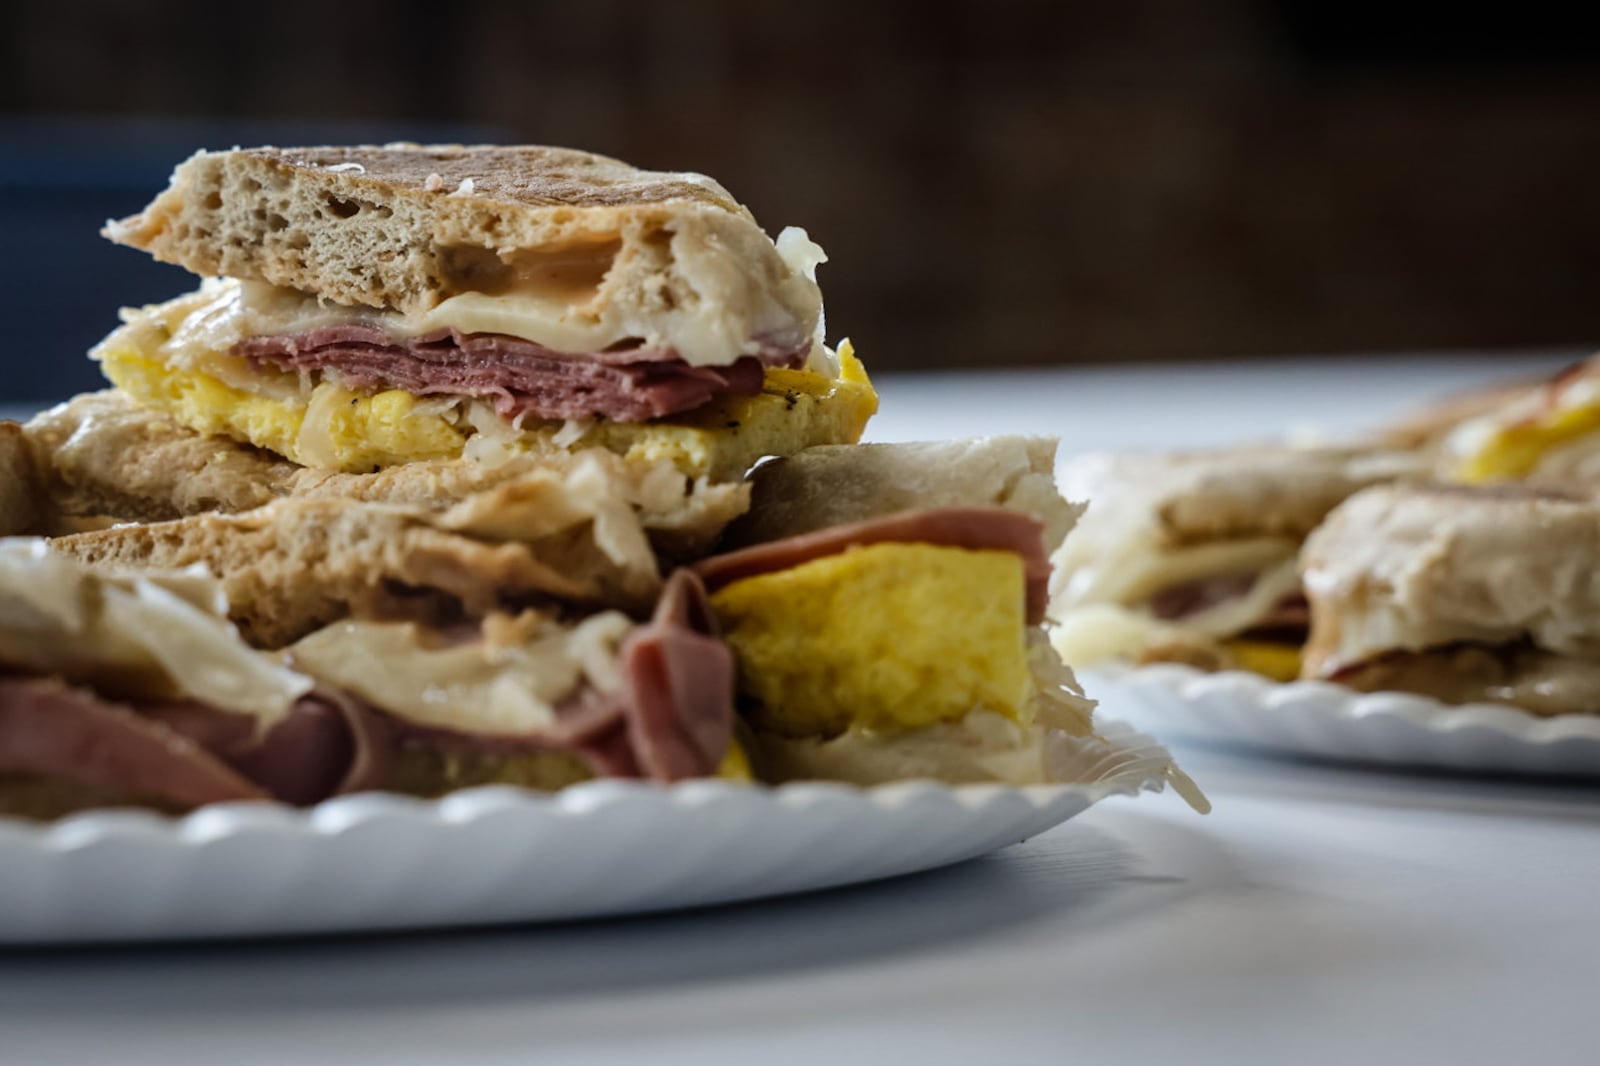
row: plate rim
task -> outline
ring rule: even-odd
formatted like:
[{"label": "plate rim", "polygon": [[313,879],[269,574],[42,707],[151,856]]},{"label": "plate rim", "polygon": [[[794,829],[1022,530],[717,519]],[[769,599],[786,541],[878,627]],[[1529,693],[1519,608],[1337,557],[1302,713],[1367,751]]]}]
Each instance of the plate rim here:
[{"label": "plate rim", "polygon": [[1279,682],[1240,670],[1211,673],[1180,663],[1129,664],[1122,661],[1079,671],[1107,709],[1160,736],[1291,758],[1362,764],[1392,770],[1440,770],[1458,773],[1589,779],[1600,777],[1600,714],[1535,715],[1509,705],[1481,702],[1456,705],[1418,694],[1394,692],[1362,693],[1325,681]]},{"label": "plate rim", "polygon": [[1374,718],[1399,718],[1434,732],[1449,733],[1471,728],[1488,729],[1530,744],[1547,745],[1573,739],[1600,740],[1600,713],[1571,712],[1558,715],[1536,715],[1507,704],[1483,701],[1455,705],[1421,694],[1392,691],[1364,692],[1319,680],[1275,681],[1261,675],[1235,669],[1207,672],[1183,663],[1156,663],[1141,665],[1118,663],[1084,668],[1083,672],[1114,684],[1145,686],[1159,683],[1184,697],[1217,695],[1219,690],[1230,689],[1253,696],[1255,703],[1276,710],[1290,704],[1305,706],[1319,704],[1319,713],[1352,721]]},{"label": "plate rim", "polygon": [[57,853],[77,850],[112,839],[139,839],[146,843],[185,846],[202,845],[239,832],[278,832],[312,839],[337,837],[370,822],[399,819],[440,828],[473,823],[492,816],[581,817],[631,803],[651,803],[688,813],[714,804],[753,801],[796,814],[812,804],[843,801],[892,809],[940,794],[967,807],[979,807],[1020,795],[1036,813],[1074,793],[1090,806],[1112,796],[1165,791],[1177,766],[1158,739],[1117,721],[1097,720],[1094,737],[1106,744],[1106,756],[1139,754],[1145,758],[1112,768],[1102,777],[1085,781],[1019,785],[996,782],[949,784],[925,777],[870,785],[820,780],[793,781],[775,785],[704,777],[668,784],[635,779],[600,778],[544,793],[509,783],[462,788],[433,799],[377,790],[338,796],[304,808],[273,801],[245,801],[211,804],[181,815],[134,807],[110,807],[76,812],[47,822],[0,814],[0,843],[29,845]]}]

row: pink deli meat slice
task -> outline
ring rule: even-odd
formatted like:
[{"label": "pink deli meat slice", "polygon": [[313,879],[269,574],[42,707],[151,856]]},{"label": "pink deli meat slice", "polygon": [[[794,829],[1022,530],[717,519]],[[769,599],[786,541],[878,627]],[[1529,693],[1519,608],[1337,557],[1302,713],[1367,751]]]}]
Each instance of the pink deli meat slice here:
[{"label": "pink deli meat slice", "polygon": [[300,334],[256,337],[241,342],[234,351],[255,363],[291,371],[322,371],[347,387],[362,391],[401,390],[417,395],[448,395],[490,399],[501,417],[513,422],[528,417],[555,419],[601,418],[622,422],[640,422],[694,410],[723,395],[748,396],[760,392],[766,367],[802,364],[808,347],[743,356],[726,366],[692,366],[670,349],[633,348],[590,353],[564,353],[515,337],[444,330],[410,338],[396,339],[377,327],[353,324],[321,328]]}]

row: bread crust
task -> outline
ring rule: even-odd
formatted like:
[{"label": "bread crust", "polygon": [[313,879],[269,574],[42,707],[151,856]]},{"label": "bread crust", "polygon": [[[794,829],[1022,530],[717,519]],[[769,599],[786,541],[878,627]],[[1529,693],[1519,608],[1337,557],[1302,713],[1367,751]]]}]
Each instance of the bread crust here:
[{"label": "bread crust", "polygon": [[202,275],[232,276],[310,292],[338,304],[418,314],[463,291],[495,292],[582,255],[596,256],[597,289],[586,309],[597,313],[607,303],[662,315],[708,299],[746,332],[809,338],[820,316],[821,299],[814,283],[789,268],[746,209],[716,182],[699,174],[644,171],[607,157],[567,149],[532,146],[393,145],[381,147],[258,148],[197,154],[177,167],[170,186],[139,214],[107,225],[105,236]]},{"label": "bread crust", "polygon": [[1304,676],[1329,676],[1378,655],[1399,651],[1423,651],[1459,643],[1498,645],[1524,641],[1551,653],[1590,658],[1600,656],[1600,507],[1592,497],[1519,484],[1481,488],[1434,485],[1396,485],[1370,488],[1348,499],[1306,542],[1301,563],[1313,619]]},{"label": "bread crust", "polygon": [[138,406],[117,390],[85,393],[35,416],[24,427],[31,460],[39,475],[35,488],[55,512],[67,516],[111,516],[124,521],[162,521],[210,511],[233,513],[253,509],[294,491],[295,475],[303,468],[261,450],[225,438],[201,436],[158,413]]},{"label": "bread crust", "polygon": [[169,522],[126,525],[54,539],[53,548],[90,564],[145,569],[172,569],[202,564],[221,579],[230,604],[230,617],[253,646],[279,648],[322,626],[348,616],[383,618],[412,613],[480,615],[502,604],[553,599],[577,604],[648,606],[649,596],[636,589],[616,587],[615,576],[593,566],[587,548],[560,541],[537,552],[525,543],[490,543],[440,527],[437,517],[415,509],[334,499],[284,499],[239,515],[201,515]]},{"label": "bread crust", "polygon": [[1367,446],[1308,447],[1263,445],[1194,452],[1095,454],[1076,459],[1063,469],[1063,492],[1092,501],[1079,535],[1109,523],[1124,531],[1139,526],[1151,533],[1157,547],[1165,549],[1222,540],[1267,537],[1304,538],[1340,502],[1366,486],[1427,474],[1427,460],[1406,451]]},{"label": "bread crust", "polygon": [[723,546],[731,548],[775,540],[915,508],[994,505],[1023,511],[1045,522],[1046,552],[1055,550],[1084,508],[1062,498],[1055,486],[1054,470],[1057,442],[1050,438],[994,437],[968,440],[819,446],[762,465],[751,474],[752,500],[751,510],[729,528]]}]

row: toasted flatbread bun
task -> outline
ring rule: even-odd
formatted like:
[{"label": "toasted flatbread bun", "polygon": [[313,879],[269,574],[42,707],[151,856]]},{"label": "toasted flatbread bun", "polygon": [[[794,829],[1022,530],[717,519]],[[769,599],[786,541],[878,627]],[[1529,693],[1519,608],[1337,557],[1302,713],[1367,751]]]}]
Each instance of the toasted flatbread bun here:
[{"label": "toasted flatbread bun", "polygon": [[1305,677],[1326,677],[1391,652],[1422,652],[1458,643],[1498,645],[1525,641],[1544,651],[1581,658],[1600,658],[1600,583],[1594,576],[1600,565],[1600,507],[1593,498],[1519,485],[1493,487],[1397,485],[1371,488],[1348,499],[1307,541],[1302,559],[1306,591],[1312,606],[1313,625],[1305,662]]},{"label": "toasted flatbread bun", "polygon": [[526,543],[494,543],[448,529],[443,517],[415,509],[342,500],[290,498],[239,515],[201,515],[169,522],[127,525],[58,538],[51,543],[60,551],[91,564],[150,569],[174,569],[202,563],[221,578],[230,603],[230,616],[254,646],[275,648],[345,616],[386,617],[459,609],[476,616],[504,603],[554,599],[582,604],[647,606],[659,583],[655,579],[629,583],[628,576],[599,564],[593,546],[559,538],[538,548]]},{"label": "toasted flatbread bun", "polygon": [[1063,493],[1093,501],[1073,540],[1080,543],[1091,538],[1093,529],[1137,525],[1152,532],[1158,547],[1178,547],[1215,540],[1267,537],[1303,538],[1342,500],[1365,486],[1426,474],[1425,460],[1404,451],[1369,447],[1297,447],[1285,445],[1264,445],[1194,452],[1101,454],[1085,455],[1065,465],[1062,474]]},{"label": "toasted flatbread bun", "polygon": [[554,274],[564,286],[580,281],[596,288],[591,308],[620,305],[644,313],[689,312],[702,301],[717,301],[716,313],[745,338],[769,331],[811,336],[822,307],[816,283],[790,270],[746,209],[716,182],[699,174],[644,171],[607,157],[562,148],[391,145],[383,147],[262,148],[198,153],[176,168],[170,187],[137,216],[108,225],[106,236],[201,274],[256,280],[316,294],[334,303],[418,313],[459,292],[494,292]]},{"label": "toasted flatbread bun", "polygon": [[115,389],[85,393],[35,416],[26,425],[26,436],[41,481],[40,492],[54,510],[67,516],[108,515],[126,521],[160,521],[213,511],[232,513],[257,508],[280,496],[292,494],[295,477],[303,469],[274,455],[225,438],[197,434],[155,411],[140,407]]},{"label": "toasted flatbread bun", "polygon": [[1056,548],[1084,508],[1066,500],[1056,490],[1054,476],[1056,441],[1048,438],[994,437],[969,440],[817,447],[759,466],[752,474],[753,499],[750,511],[730,527],[723,543],[729,548],[770,541],[916,508],[999,506],[1029,513],[1045,523],[1047,552]]}]

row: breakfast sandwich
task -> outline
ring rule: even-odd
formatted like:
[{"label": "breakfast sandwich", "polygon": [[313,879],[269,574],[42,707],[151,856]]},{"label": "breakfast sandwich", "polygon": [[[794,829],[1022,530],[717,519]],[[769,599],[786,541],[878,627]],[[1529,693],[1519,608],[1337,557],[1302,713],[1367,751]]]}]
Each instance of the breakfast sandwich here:
[{"label": "breakfast sandwich", "polygon": [[1052,641],[1062,656],[1079,667],[1109,660],[1185,662],[1207,670],[1242,668],[1284,681],[1297,676],[1308,622],[1297,569],[1301,542],[1339,502],[1364,487],[1422,473],[1426,461],[1410,452],[1372,448],[1274,445],[1188,453],[1091,455],[1067,464],[1062,477],[1063,492],[1090,501],[1087,513],[1053,557]]},{"label": "breakfast sandwich", "polygon": [[743,771],[732,741],[732,657],[710,630],[703,589],[688,570],[670,577],[652,615],[642,623],[615,609],[576,615],[543,610],[496,611],[443,628],[408,622],[349,618],[317,630],[272,654],[250,646],[228,621],[226,591],[202,569],[136,570],[86,566],[39,538],[0,538],[0,813],[44,819],[92,807],[136,805],[177,813],[215,802],[265,800],[307,805],[341,793],[379,789],[431,796],[474,783],[508,783],[549,790],[601,775],[667,780]]},{"label": "breakfast sandwich", "polygon": [[751,512],[728,530],[724,551],[693,566],[708,588],[710,607],[736,660],[738,704],[753,771],[763,780],[826,779],[868,784],[915,778],[1024,785],[1069,779],[1076,759],[1105,745],[1093,734],[1092,705],[1046,640],[1042,629],[1049,571],[1048,555],[1081,511],[1053,487],[1055,441],[996,437],[989,440],[815,448],[756,469]]},{"label": "breakfast sandwich", "polygon": [[1600,507],[1593,496],[1526,485],[1479,486],[1415,484],[1372,487],[1347,499],[1306,541],[1303,578],[1313,620],[1302,675],[1366,691],[1392,690],[1431,696],[1449,703],[1484,701],[1508,704],[1539,715],[1600,712],[1600,586],[1592,576],[1600,559]]},{"label": "breakfast sandwich", "polygon": [[198,433],[226,436],[313,468],[357,474],[410,462],[600,447],[640,461],[667,460],[689,476],[736,481],[758,459],[824,443],[854,442],[876,406],[876,395],[847,343],[828,349],[814,267],[826,257],[801,229],[786,229],[774,241],[723,187],[700,174],[649,172],[603,156],[552,147],[390,146],[202,151],[177,167],[170,186],[137,216],[107,224],[106,236],[204,276],[198,290],[162,304],[124,312],[124,324],[93,350],[106,375],[125,395]]},{"label": "breakfast sandwich", "polygon": [[1518,480],[1593,484],[1600,481],[1600,355],[1537,382],[1517,382],[1479,393],[1480,404],[1458,402],[1425,412],[1418,419],[1431,419],[1435,427],[1424,443],[1436,454],[1436,476],[1443,480],[1479,484]]}]

